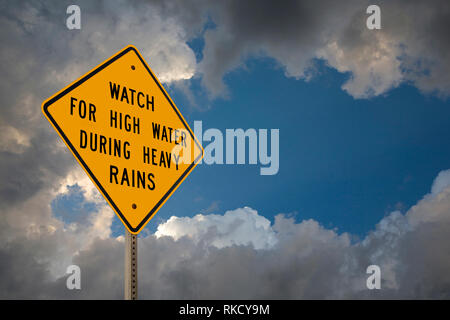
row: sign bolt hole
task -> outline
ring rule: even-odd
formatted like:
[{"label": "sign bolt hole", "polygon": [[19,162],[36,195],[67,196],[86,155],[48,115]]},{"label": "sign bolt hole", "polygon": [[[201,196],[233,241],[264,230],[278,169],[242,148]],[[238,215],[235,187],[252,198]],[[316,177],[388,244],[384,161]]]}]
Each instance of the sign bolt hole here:
[{"label": "sign bolt hole", "polygon": [[135,70],[135,66],[133,65],[131,65],[131,69],[134,70]]},{"label": "sign bolt hole", "polygon": [[132,209],[136,209],[137,207],[137,205],[133,203],[132,205]]}]

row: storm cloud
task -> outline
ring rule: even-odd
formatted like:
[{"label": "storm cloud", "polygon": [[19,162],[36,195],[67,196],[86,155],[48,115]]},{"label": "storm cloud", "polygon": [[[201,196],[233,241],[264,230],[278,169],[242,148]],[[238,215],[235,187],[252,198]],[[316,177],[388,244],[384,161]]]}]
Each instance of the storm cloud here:
[{"label": "storm cloud", "polygon": [[[342,85],[343,89],[355,98],[368,98],[385,93],[403,83],[412,84],[425,93],[433,93],[446,98],[450,92],[450,43],[447,32],[450,28],[450,6],[446,0],[436,1],[431,5],[424,1],[395,0],[391,1],[315,1],[310,0],[284,1],[282,5],[275,1],[233,1],[218,2],[210,11],[217,26],[205,32],[205,40],[204,57],[200,64],[200,69],[203,74],[203,82],[213,96],[222,95],[227,91],[222,79],[227,72],[245,65],[245,60],[252,56],[261,56],[275,59],[284,70],[286,76],[306,80],[311,79],[317,72],[317,61],[322,60],[330,67],[348,75],[348,80]],[[366,28],[366,10],[369,4],[378,4],[381,9],[382,30],[370,30]]]},{"label": "storm cloud", "polygon": [[[322,60],[329,66],[349,76],[341,88],[356,98],[368,98],[385,93],[403,83],[412,84],[425,93],[447,97],[450,91],[450,45],[448,37],[450,11],[448,1],[435,1],[432,7],[421,1],[379,1],[382,11],[382,30],[371,31],[365,28],[365,1],[286,1],[283,6],[271,1],[222,1],[213,3],[199,0],[194,2],[178,1],[79,1],[83,17],[83,30],[69,32],[65,26],[65,4],[60,1],[0,1],[0,69],[2,76],[0,83],[1,108],[0,123],[0,298],[123,298],[123,238],[111,237],[111,226],[114,215],[41,114],[40,107],[42,101],[126,45],[135,43],[160,79],[167,84],[182,83],[198,76],[212,97],[227,95],[223,78],[229,72],[244,65],[249,57],[272,57],[289,77],[307,80],[316,75],[317,61]],[[184,217],[192,212],[181,212],[159,226],[157,233],[140,237],[140,298],[349,298],[353,297],[414,298],[448,298],[450,293],[449,259],[450,203],[449,174],[446,170],[436,178],[431,192],[405,213],[393,212],[386,217],[362,241],[355,241],[351,235],[324,228],[315,220],[297,221],[288,215],[279,214],[273,224],[252,208],[241,208],[227,212]],[[86,220],[67,223],[56,217],[50,205],[57,196],[70,194],[74,185],[81,188],[85,202],[95,204],[95,209]],[[68,291],[65,285],[65,268],[72,263],[79,265],[82,271],[82,291]],[[367,291],[365,269],[370,264],[380,265],[382,272],[382,291]],[[186,42],[195,37],[202,37],[205,41],[200,60]]]},{"label": "storm cloud", "polygon": [[[351,235],[324,228],[313,219],[298,222],[284,214],[277,215],[273,224],[249,207],[229,211],[224,214],[210,214],[181,219],[173,217],[159,226],[158,233],[139,238],[139,290],[141,299],[231,299],[367,298],[450,298],[450,280],[447,271],[450,266],[448,235],[450,228],[450,183],[447,171],[438,176],[433,185],[434,192],[428,194],[404,214],[394,211],[381,220],[373,231],[360,241],[353,240]],[[64,272],[66,265],[62,264],[57,278],[50,269],[51,261],[59,260],[69,253],[62,250],[66,243],[72,242],[77,231],[42,228],[22,238],[16,238],[0,247],[0,297],[5,298],[96,298],[119,299],[123,298],[123,238],[93,238],[87,247],[75,252],[67,262],[79,265],[82,273],[82,289],[74,292],[66,289]],[[369,291],[366,286],[366,268],[373,264],[379,265],[382,273],[381,290]]]}]

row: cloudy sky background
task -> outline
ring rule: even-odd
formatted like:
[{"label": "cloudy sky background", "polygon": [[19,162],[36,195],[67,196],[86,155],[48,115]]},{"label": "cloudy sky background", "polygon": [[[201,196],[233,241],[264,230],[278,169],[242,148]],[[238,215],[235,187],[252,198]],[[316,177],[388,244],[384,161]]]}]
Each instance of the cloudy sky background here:
[{"label": "cloudy sky background", "polygon": [[[450,298],[450,175],[449,132],[450,56],[450,6],[447,1],[377,1],[382,10],[382,30],[372,31],[365,28],[367,1],[288,1],[282,6],[272,1],[227,1],[214,3],[199,1],[76,1],[82,11],[82,30],[72,32],[65,27],[66,7],[74,2],[56,1],[0,1],[0,69],[3,76],[0,81],[0,298],[100,298],[123,298],[123,227],[40,112],[42,101],[128,44],[136,45],[192,126],[194,120],[203,120],[205,126],[223,128],[280,128],[280,173],[274,177],[258,176],[259,168],[200,165],[149,224],[139,239],[139,298]],[[72,263],[82,267],[82,291],[67,291],[65,270]],[[366,287],[366,267],[372,263],[382,267],[382,291],[369,291]]]}]

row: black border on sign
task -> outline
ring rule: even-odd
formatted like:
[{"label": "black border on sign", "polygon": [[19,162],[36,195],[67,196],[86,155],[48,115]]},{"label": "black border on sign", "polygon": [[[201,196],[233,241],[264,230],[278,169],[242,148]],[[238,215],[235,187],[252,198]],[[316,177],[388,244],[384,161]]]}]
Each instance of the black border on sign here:
[{"label": "black border on sign", "polygon": [[[128,229],[135,233],[138,233],[143,225],[154,215],[161,205],[169,196],[196,164],[203,156],[203,149],[199,144],[193,133],[186,123],[173,103],[155,76],[149,68],[137,50],[133,46],[129,46],[84,76],[61,92],[45,102],[43,109],[44,113],[52,123],[78,160],[94,181],[96,185],[102,192],[116,212],[121,218],[126,225]],[[156,204],[139,224],[136,228],[133,228],[90,169],[62,130],[48,111],[49,106],[86,81],[98,73],[131,50],[135,52],[138,57],[169,103],[201,151],[201,153],[187,169],[182,174],[172,186]]]}]

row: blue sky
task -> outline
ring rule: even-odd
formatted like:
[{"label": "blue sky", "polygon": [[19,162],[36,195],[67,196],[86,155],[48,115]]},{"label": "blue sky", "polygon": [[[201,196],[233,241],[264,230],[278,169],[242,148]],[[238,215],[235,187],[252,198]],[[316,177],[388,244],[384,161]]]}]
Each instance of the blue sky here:
[{"label": "blue sky", "polygon": [[[440,171],[450,167],[450,111],[447,100],[422,94],[412,86],[402,85],[381,96],[367,99],[355,99],[340,88],[349,76],[327,67],[323,61],[317,61],[317,74],[311,81],[297,80],[286,76],[283,69],[270,58],[253,58],[246,61],[246,66],[226,74],[225,81],[229,91],[228,97],[212,100],[206,99],[197,79],[191,80],[190,87],[196,100],[194,104],[175,86],[169,87],[171,95],[192,128],[194,120],[203,120],[203,132],[209,128],[217,128],[224,132],[228,128],[280,128],[280,170],[276,176],[259,176],[259,165],[199,165],[147,226],[150,232],[156,231],[157,224],[173,216],[192,216],[198,213],[218,213],[245,206],[250,206],[272,221],[274,216],[279,213],[292,214],[297,221],[313,218],[329,228],[363,237],[382,218],[395,210],[404,212],[428,192],[432,181]],[[83,195],[79,191],[54,200],[53,207],[75,207]],[[121,223],[116,217],[112,227],[116,236],[124,232]],[[72,221],[67,214],[67,222]],[[84,209],[96,209],[92,206]]]},{"label": "blue sky", "polygon": [[[203,112],[191,112],[185,116],[191,124],[196,120],[202,120],[204,129],[210,128],[280,128],[280,170],[276,176],[259,176],[259,166],[200,165],[195,171],[160,212],[159,217],[169,216],[180,210],[191,208],[193,214],[209,206],[211,202],[218,200],[221,211],[247,205],[258,210],[263,215],[270,218],[279,213],[295,213],[298,220],[313,218],[327,226],[359,235],[365,234],[385,215],[396,209],[406,210],[428,192],[432,181],[440,171],[450,167],[450,112],[448,101],[423,95],[414,88],[405,84],[382,96],[369,99],[354,99],[340,88],[346,77],[319,63],[320,73],[309,82],[286,77],[283,70],[270,59],[254,59],[247,61],[247,68],[237,70],[227,75],[225,80],[230,92],[230,98],[213,102],[210,110]],[[188,203],[198,193],[206,200],[196,203]],[[182,109],[185,102],[175,94],[174,99]]]}]

